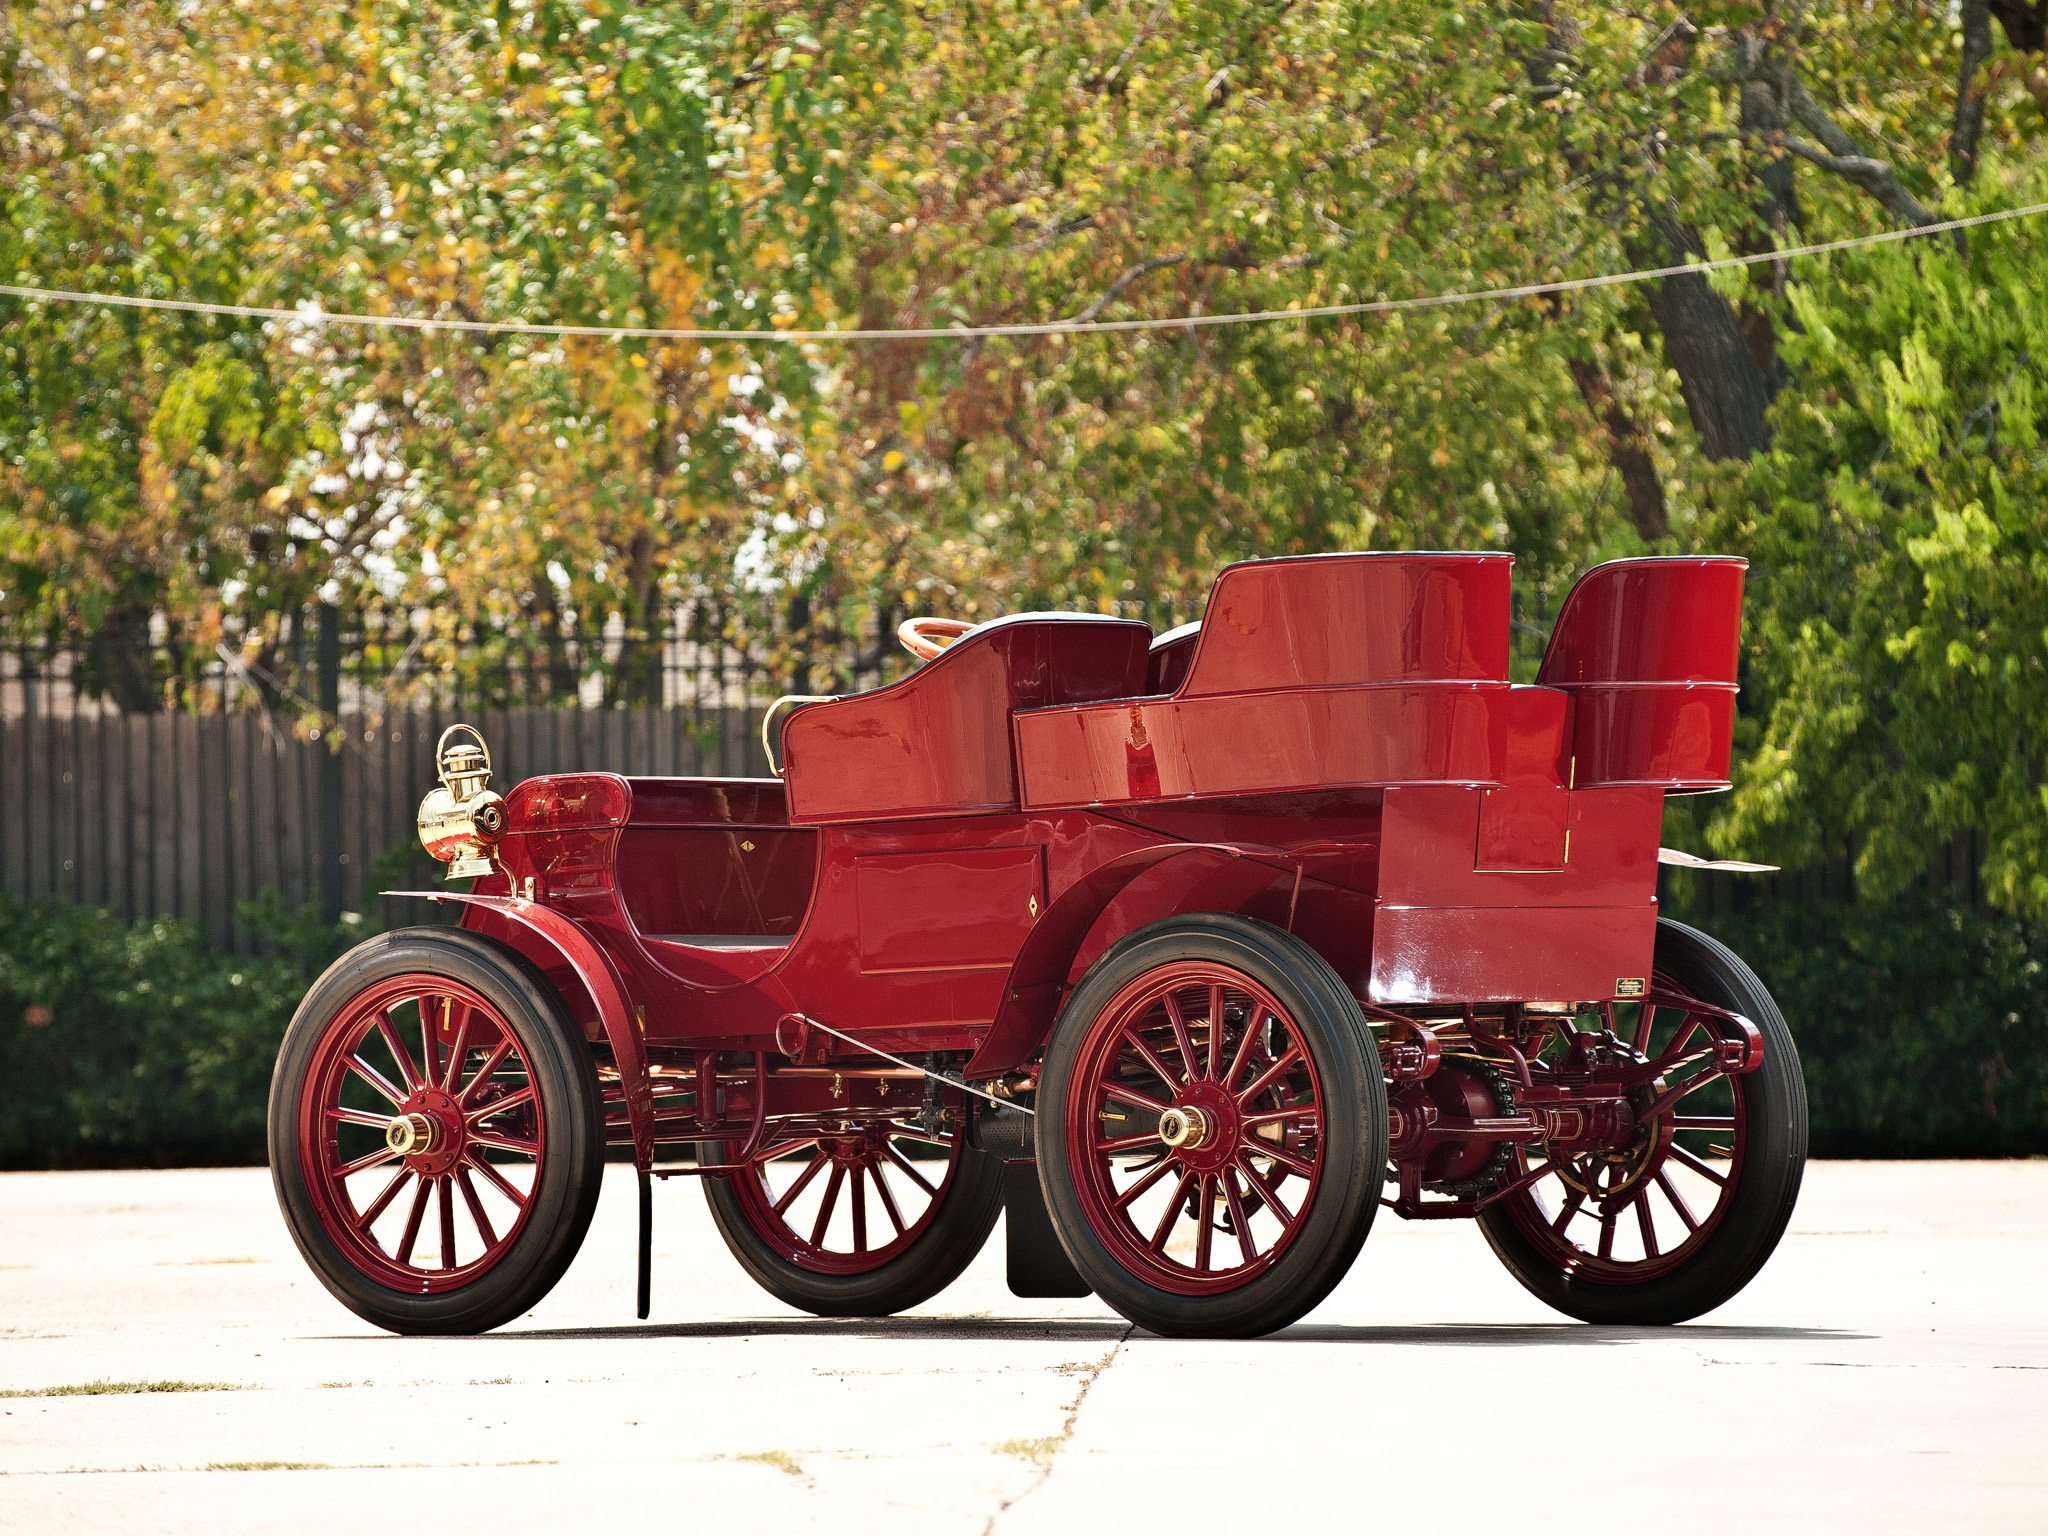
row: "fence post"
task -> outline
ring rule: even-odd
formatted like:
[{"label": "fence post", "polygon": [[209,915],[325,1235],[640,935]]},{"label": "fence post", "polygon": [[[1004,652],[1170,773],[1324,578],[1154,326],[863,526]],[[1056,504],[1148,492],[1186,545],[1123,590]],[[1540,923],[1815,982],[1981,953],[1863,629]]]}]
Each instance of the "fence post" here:
[{"label": "fence post", "polygon": [[322,739],[319,759],[320,887],[323,918],[328,924],[338,923],[342,909],[343,891],[341,856],[341,765],[338,742],[329,735],[339,730],[340,660],[339,613],[335,604],[320,604],[317,658],[319,705],[322,716]]}]

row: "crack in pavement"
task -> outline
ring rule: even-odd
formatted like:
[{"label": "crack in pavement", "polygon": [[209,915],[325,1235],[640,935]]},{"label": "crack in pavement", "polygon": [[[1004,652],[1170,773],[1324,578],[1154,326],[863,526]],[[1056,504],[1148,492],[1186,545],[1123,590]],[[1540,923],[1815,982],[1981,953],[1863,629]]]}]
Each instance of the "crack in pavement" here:
[{"label": "crack in pavement", "polygon": [[1052,1474],[1058,1454],[1070,1439],[1080,1411],[1094,1385],[1117,1357],[1135,1330],[1135,1324],[1127,1324],[1110,1349],[1083,1375],[1078,1393],[1068,1408],[1061,1430],[1042,1459],[1039,1474],[1023,1489],[1011,1498],[1002,1502],[988,1518],[981,1536],[993,1536],[997,1523],[1009,1510],[1042,1487]]}]

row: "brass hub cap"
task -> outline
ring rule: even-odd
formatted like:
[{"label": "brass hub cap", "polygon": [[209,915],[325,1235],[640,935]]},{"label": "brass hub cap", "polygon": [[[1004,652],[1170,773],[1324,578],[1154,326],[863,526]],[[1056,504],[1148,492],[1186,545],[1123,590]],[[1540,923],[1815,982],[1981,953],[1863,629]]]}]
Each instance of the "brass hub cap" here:
[{"label": "brass hub cap", "polygon": [[1159,1138],[1170,1148],[1178,1150],[1191,1150],[1202,1145],[1210,1129],[1208,1119],[1200,1109],[1190,1106],[1177,1106],[1163,1111],[1159,1120]]},{"label": "brass hub cap", "polygon": [[427,1115],[415,1112],[396,1116],[388,1123],[385,1140],[390,1150],[401,1155],[416,1155],[431,1152],[435,1138],[435,1122]]}]

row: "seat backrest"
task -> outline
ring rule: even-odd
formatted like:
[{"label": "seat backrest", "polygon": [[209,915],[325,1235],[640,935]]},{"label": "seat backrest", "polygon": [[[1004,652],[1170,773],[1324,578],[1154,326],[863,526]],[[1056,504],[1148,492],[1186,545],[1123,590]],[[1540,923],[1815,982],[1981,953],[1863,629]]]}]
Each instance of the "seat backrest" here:
[{"label": "seat backrest", "polygon": [[1556,620],[1538,676],[1539,684],[1575,695],[1573,752],[1577,785],[1650,784],[1681,793],[1728,787],[1745,563],[1738,557],[1658,557],[1612,561],[1588,571],[1572,589]]},{"label": "seat backrest", "polygon": [[1136,696],[1145,690],[1149,628],[1142,623],[1089,614],[1029,613],[1004,616],[967,632],[939,656],[895,684],[844,699],[802,707],[787,717],[782,739],[792,824],[986,813],[1018,808],[1010,718],[1013,711]]},{"label": "seat backrest", "polygon": [[1286,689],[1455,680],[1505,680],[1508,675],[1509,587],[1513,557],[1493,554],[1348,553],[1247,562],[1227,568],[1216,581],[1181,697]]}]

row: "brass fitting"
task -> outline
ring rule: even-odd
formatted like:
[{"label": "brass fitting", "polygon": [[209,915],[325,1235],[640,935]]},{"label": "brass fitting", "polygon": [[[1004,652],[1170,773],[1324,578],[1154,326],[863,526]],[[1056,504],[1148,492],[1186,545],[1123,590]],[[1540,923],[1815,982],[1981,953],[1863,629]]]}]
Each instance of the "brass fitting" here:
[{"label": "brass fitting", "polygon": [[1206,1138],[1209,1130],[1207,1119],[1200,1109],[1192,1107],[1174,1107],[1163,1112],[1159,1119],[1159,1138],[1171,1149],[1192,1149],[1200,1146]]},{"label": "brass fitting", "polygon": [[435,1121],[422,1113],[409,1113],[394,1117],[388,1124],[386,1134],[387,1147],[393,1152],[403,1155],[424,1154],[432,1149],[435,1133]]}]

